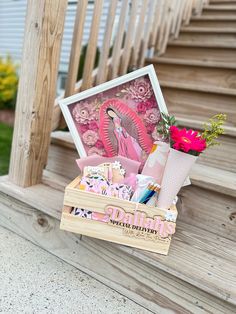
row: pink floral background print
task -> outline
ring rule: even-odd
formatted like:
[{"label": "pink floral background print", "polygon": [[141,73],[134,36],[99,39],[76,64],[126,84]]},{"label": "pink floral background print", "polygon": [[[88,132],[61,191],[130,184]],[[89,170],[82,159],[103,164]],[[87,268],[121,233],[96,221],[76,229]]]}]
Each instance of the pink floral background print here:
[{"label": "pink floral background print", "polygon": [[[156,124],[160,121],[161,117],[159,109],[148,75],[144,76],[131,81],[90,97],[86,99],[70,105],[69,109],[76,127],[85,149],[87,155],[98,154],[102,156],[111,156],[106,144],[101,137],[100,122],[100,109],[104,102],[110,99],[115,99],[119,100],[127,106],[131,111],[135,112],[144,128],[146,136],[151,143],[156,140]],[[122,134],[126,134],[129,139],[130,143],[132,142],[136,152],[140,156],[133,159],[145,162],[149,152],[141,144],[138,139],[133,138],[125,128],[122,128],[122,120],[119,116],[116,116],[114,121],[118,129],[118,124],[123,132]]]}]

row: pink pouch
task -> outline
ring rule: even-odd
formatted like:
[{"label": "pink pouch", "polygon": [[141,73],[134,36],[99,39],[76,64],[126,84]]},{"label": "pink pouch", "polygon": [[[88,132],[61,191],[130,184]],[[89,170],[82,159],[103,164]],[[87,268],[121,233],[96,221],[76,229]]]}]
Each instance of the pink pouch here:
[{"label": "pink pouch", "polygon": [[110,158],[97,155],[93,155],[85,157],[78,159],[76,159],[76,162],[82,173],[85,166],[97,166],[104,163],[112,163],[116,161],[120,161],[122,168],[126,169],[126,177],[130,176],[133,172],[137,174],[141,163],[137,161],[132,160],[125,157],[121,156],[110,157]]}]

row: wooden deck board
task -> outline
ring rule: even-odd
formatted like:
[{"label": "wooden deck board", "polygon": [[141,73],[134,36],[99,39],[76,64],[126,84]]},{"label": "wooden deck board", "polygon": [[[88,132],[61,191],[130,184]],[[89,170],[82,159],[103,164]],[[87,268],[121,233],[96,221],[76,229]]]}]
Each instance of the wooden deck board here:
[{"label": "wooden deck board", "polygon": [[[228,260],[228,253],[226,258],[223,253],[221,257],[219,255],[220,248],[216,249],[216,242],[223,241],[225,250],[228,242],[228,250],[234,249],[234,242],[223,239],[218,235],[210,234],[207,238],[207,232],[197,228],[193,229],[191,225],[184,224],[182,229],[179,221],[179,229],[177,224],[177,232],[173,239],[170,249],[170,253],[168,257],[164,258],[158,255],[148,255],[141,251],[129,248],[118,246],[134,256],[139,256],[140,260],[144,261],[149,257],[149,264],[154,266],[164,271],[208,292],[215,296],[236,305],[235,276],[235,261],[233,255],[231,261]],[[39,185],[25,189],[16,186],[8,181],[6,177],[2,177],[0,184],[0,188],[2,192],[23,202],[45,213],[46,212],[51,216],[60,220],[60,210],[62,205],[63,193],[47,185]],[[217,252],[217,256],[214,254],[214,250]]]}]

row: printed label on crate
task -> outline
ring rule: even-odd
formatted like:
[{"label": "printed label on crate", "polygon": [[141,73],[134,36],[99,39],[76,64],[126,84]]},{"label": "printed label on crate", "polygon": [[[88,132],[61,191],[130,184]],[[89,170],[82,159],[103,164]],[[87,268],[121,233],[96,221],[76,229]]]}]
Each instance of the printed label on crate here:
[{"label": "printed label on crate", "polygon": [[133,213],[126,212],[124,209],[118,207],[112,206],[107,206],[105,210],[106,215],[109,215],[109,220],[108,224],[111,225],[124,228],[124,235],[129,236],[140,237],[149,240],[156,241],[161,238],[166,238],[170,235],[175,234],[175,223],[171,221],[167,221],[164,217],[160,216],[155,216],[152,218],[148,217],[146,213],[138,210]]},{"label": "printed label on crate", "polygon": [[123,235],[130,237],[140,238],[151,241],[160,241],[169,240],[169,236],[175,233],[175,221],[176,217],[172,212],[168,212],[165,217],[158,215],[151,218],[145,212],[137,210],[133,212],[135,213],[126,212],[123,208],[115,206],[110,205],[105,207],[104,213],[95,212],[83,209],[77,208],[73,208],[73,214],[80,217],[93,220],[104,223],[114,227],[123,228]]}]

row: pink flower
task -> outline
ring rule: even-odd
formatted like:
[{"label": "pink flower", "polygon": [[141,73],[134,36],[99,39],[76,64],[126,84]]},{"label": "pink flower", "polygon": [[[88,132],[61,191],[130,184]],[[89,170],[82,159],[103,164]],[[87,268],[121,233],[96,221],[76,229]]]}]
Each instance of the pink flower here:
[{"label": "pink flower", "polygon": [[103,156],[105,153],[106,152],[102,149],[100,149],[96,147],[93,147],[88,150],[88,154],[89,156],[92,155],[98,155]]},{"label": "pink flower", "polygon": [[141,101],[141,102],[145,101],[151,97],[153,93],[153,91],[151,85],[149,81],[143,78],[135,79],[128,89],[130,96],[130,97],[136,101]]},{"label": "pink flower", "polygon": [[148,101],[138,103],[137,108],[138,113],[141,113],[142,114],[146,112],[146,110],[152,109],[153,108],[157,108],[157,107],[156,103],[154,99],[149,99],[151,100],[146,100]]},{"label": "pink flower", "polygon": [[88,124],[80,124],[80,131],[83,133],[85,133],[89,128]]},{"label": "pink flower", "polygon": [[173,144],[172,144],[174,149],[182,151],[187,153],[190,151],[194,151],[198,153],[202,153],[201,152],[206,149],[206,140],[202,138],[200,134],[196,131],[183,129],[179,129],[175,126],[171,126],[170,129],[170,137]]},{"label": "pink flower", "polygon": [[155,125],[153,124],[148,124],[147,126],[146,124],[146,129],[148,134],[152,134],[155,128]]},{"label": "pink flower", "polygon": [[142,113],[141,114],[146,112],[146,108],[145,103],[141,102],[143,103],[138,103],[137,108],[138,113]]},{"label": "pink flower", "polygon": [[146,108],[147,110],[150,109],[157,107],[156,102],[155,101],[150,99],[151,100],[149,100],[145,102]]},{"label": "pink flower", "polygon": [[91,121],[89,124],[89,129],[95,131],[99,130],[98,129],[98,123],[97,125],[96,121]]},{"label": "pink flower", "polygon": [[159,121],[161,117],[160,114],[159,110],[155,108],[153,108],[148,110],[147,110],[145,115],[144,117],[144,121],[145,119],[146,123],[157,124]]},{"label": "pink flower", "polygon": [[98,140],[95,145],[95,147],[99,149],[103,149],[104,147],[103,142],[100,140]]},{"label": "pink flower", "polygon": [[73,116],[78,123],[85,124],[90,123],[88,122],[96,119],[96,113],[94,109],[92,108],[90,103],[84,102],[85,103],[81,103],[83,102],[79,103],[73,108],[72,113]]},{"label": "pink flower", "polygon": [[95,144],[97,142],[98,138],[98,133],[95,132],[91,130],[88,130],[84,133],[83,133],[82,137],[83,141],[86,145],[91,146]]}]

